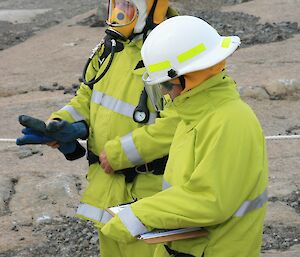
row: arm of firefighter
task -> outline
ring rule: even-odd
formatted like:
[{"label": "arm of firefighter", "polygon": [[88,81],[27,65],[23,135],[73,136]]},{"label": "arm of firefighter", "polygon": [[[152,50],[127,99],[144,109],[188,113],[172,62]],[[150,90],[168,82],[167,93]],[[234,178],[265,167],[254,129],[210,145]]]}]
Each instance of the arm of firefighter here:
[{"label": "arm of firefighter", "polygon": [[[131,204],[131,215],[127,215],[126,221],[121,224],[114,219],[107,223],[104,228],[103,233],[117,240],[121,239],[118,233],[126,227],[131,235],[144,232],[142,229],[136,231],[140,227],[144,226],[150,229],[156,228],[171,229],[189,227],[205,227],[220,224],[232,217],[237,216],[245,215],[244,210],[239,212],[245,200],[257,185],[257,183],[266,183],[266,179],[259,179],[267,174],[264,170],[265,163],[264,158],[264,141],[263,136],[257,136],[257,140],[251,141],[236,131],[229,131],[225,129],[226,131],[217,132],[213,131],[205,137],[198,135],[196,145],[203,143],[208,145],[205,151],[201,152],[196,148],[195,155],[202,154],[201,160],[192,173],[188,181],[181,185],[176,185],[172,186],[167,182],[171,180],[170,173],[165,174],[165,190],[154,195],[143,199]],[[262,185],[257,193],[258,197],[257,205],[261,207],[266,202],[264,189],[266,185]],[[113,230],[109,229],[114,226]]]},{"label": "arm of firefighter", "polygon": [[[131,209],[129,205],[121,211],[116,215],[101,229],[101,233],[117,241],[125,243],[131,242],[137,239],[135,237],[143,233],[148,232],[148,230],[138,219],[134,214]],[[130,223],[134,224],[133,228]],[[134,220],[136,222],[131,222]],[[127,221],[128,219],[129,223]]]},{"label": "arm of firefighter", "polygon": [[161,118],[156,118],[155,123],[138,128],[124,136],[116,138],[107,142],[104,148],[107,158],[111,166],[114,170],[118,170],[149,162],[162,157],[168,154],[169,150],[175,131],[180,120],[175,110],[171,106],[162,112],[161,113]]},{"label": "arm of firefighter", "polygon": [[[67,121],[71,123],[81,121],[85,121],[89,125],[90,102],[91,102],[93,92],[90,87],[81,82],[79,89],[77,89],[76,96],[71,99],[69,103],[59,110],[51,114],[49,120],[58,119]],[[99,53],[94,56],[87,69],[86,78],[88,81],[92,79],[96,76],[99,69],[98,60],[100,53]]]}]

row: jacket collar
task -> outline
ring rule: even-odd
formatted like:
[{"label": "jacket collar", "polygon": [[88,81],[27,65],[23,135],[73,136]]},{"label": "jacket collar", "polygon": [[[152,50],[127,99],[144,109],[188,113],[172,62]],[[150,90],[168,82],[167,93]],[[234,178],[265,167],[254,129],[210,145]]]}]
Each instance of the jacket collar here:
[{"label": "jacket collar", "polygon": [[239,98],[239,93],[237,92],[235,83],[230,77],[226,75],[225,71],[223,71],[205,81],[198,86],[179,96],[174,99],[173,104],[178,114],[184,122],[188,125],[192,127],[198,123],[200,118],[204,113],[208,112],[217,106],[225,102]]}]

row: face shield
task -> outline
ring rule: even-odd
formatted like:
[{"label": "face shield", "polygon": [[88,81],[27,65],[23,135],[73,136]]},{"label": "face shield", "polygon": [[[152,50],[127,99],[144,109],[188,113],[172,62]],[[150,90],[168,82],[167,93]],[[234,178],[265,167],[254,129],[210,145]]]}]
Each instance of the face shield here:
[{"label": "face shield", "polygon": [[126,26],[134,22],[137,17],[138,13],[138,9],[137,8],[133,2],[129,0],[109,0],[108,15],[107,24],[112,27],[119,27]]},{"label": "face shield", "polygon": [[156,111],[158,112],[163,110],[165,105],[166,105],[166,100],[167,98],[168,92],[172,90],[172,84],[168,82],[165,82],[151,85],[148,81],[148,74],[149,73],[145,72],[142,77],[147,94],[150,99],[153,106]]}]

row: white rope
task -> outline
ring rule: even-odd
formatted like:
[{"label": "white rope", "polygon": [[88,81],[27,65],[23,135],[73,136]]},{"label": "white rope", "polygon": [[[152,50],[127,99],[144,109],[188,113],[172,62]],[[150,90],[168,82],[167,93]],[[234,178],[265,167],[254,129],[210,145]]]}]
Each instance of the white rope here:
[{"label": "white rope", "polygon": [[[276,136],[265,136],[266,140],[293,140],[300,139],[300,135],[280,135]],[[16,141],[16,139],[4,138],[0,138],[0,143],[15,143]],[[82,144],[86,144],[86,140],[77,140]]]},{"label": "white rope", "polygon": [[[16,141],[16,139],[6,138],[8,139],[2,138],[0,138],[0,143],[15,143]],[[86,144],[86,140],[78,140],[78,142],[82,144]]]},{"label": "white rope", "polygon": [[269,140],[277,140],[292,139],[300,139],[300,135],[281,135],[277,136],[266,136],[266,139]]}]

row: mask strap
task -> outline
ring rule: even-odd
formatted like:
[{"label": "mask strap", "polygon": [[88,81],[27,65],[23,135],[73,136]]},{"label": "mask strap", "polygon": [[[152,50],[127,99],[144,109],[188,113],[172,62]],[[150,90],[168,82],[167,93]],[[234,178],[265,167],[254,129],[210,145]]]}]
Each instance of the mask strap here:
[{"label": "mask strap", "polygon": [[185,80],[184,75],[179,76],[178,78],[180,82],[180,84],[183,90],[185,89]]}]

